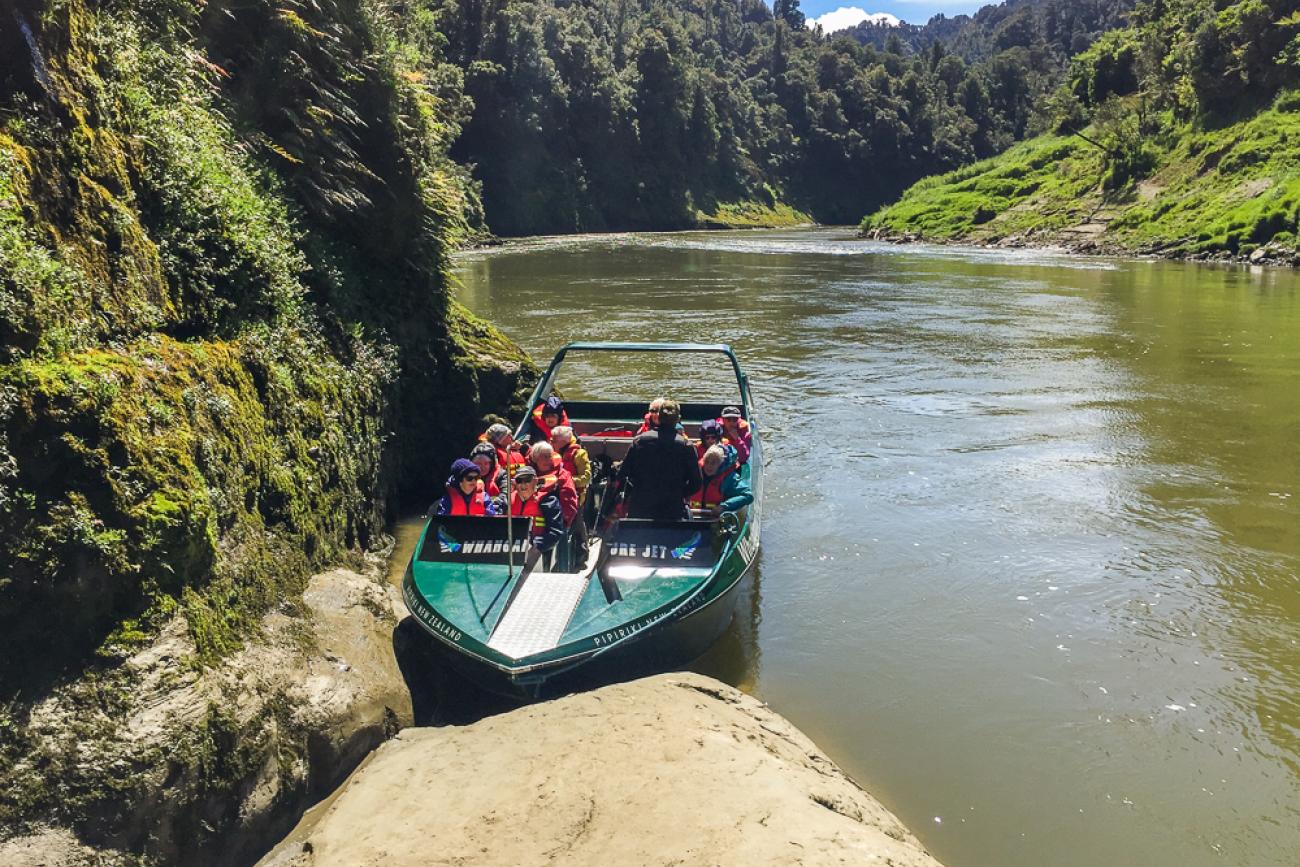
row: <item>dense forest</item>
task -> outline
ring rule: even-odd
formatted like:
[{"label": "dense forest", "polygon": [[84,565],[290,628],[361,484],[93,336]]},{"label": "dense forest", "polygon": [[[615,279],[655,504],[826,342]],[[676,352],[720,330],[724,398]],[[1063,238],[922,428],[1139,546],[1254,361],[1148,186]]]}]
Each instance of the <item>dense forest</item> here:
[{"label": "dense forest", "polygon": [[[954,168],[999,151],[1042,126],[1040,105],[1065,74],[1068,59],[1122,19],[1127,0],[1094,0],[1081,4],[1035,0],[931,25],[943,39],[890,37],[877,47],[859,34],[822,34],[808,29],[797,0],[781,0],[771,9],[761,0],[589,0],[577,4],[560,0],[432,0],[411,5],[411,18],[435,21],[439,41],[425,48],[446,71],[444,101],[458,106],[464,130],[451,152],[480,181],[487,224],[497,234],[691,226],[730,202],[788,203],[824,222],[852,222],[922,177]],[[453,69],[463,73],[463,99],[457,100]]]}]

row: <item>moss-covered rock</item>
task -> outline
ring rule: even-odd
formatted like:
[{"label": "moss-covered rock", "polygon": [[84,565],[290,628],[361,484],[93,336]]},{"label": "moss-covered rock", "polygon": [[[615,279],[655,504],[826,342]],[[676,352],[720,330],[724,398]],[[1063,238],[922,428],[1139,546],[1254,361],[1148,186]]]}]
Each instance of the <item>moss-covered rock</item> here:
[{"label": "moss-covered rock", "polygon": [[[127,661],[157,646],[163,629],[180,630],[187,650],[162,667],[176,682],[151,683],[160,696],[242,656],[268,615],[308,621],[301,595],[311,572],[374,547],[403,497],[425,499],[450,460],[464,450],[488,413],[515,413],[536,371],[522,352],[450,299],[448,253],[469,231],[477,193],[445,155],[459,113],[425,85],[428,59],[402,49],[390,5],[364,0],[324,0],[316,3],[81,0],[14,0],[0,31],[0,659],[0,837],[43,818],[76,828],[83,839],[137,853],[149,848],[140,817],[176,792],[198,792],[171,839],[213,827],[209,842],[238,825],[242,788],[280,754],[285,708],[269,700],[256,715],[227,718],[224,704],[145,745],[118,737],[142,686],[140,669]],[[37,710],[53,702],[64,716],[51,737]]]}]

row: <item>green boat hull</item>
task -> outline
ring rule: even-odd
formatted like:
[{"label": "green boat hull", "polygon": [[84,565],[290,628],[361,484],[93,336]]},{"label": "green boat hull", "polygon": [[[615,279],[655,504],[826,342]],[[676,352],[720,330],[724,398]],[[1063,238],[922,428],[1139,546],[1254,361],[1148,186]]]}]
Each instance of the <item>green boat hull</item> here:
[{"label": "green boat hull", "polygon": [[[754,502],[726,521],[641,522],[624,519],[604,541],[611,565],[581,588],[582,566],[576,562],[586,551],[575,544],[573,557],[559,554],[555,572],[521,580],[517,567],[526,548],[526,521],[512,528],[516,554],[511,559],[502,531],[508,521],[488,518],[430,518],[404,575],[402,592],[412,616],[445,651],[449,662],[465,676],[492,692],[528,699],[571,689],[584,683],[614,680],[679,666],[704,652],[730,624],[738,591],[758,556],[762,513],[762,444],[749,412],[748,385],[728,347],[686,347],[685,351],[726,352],[735,368],[754,439],[750,460],[742,469],[754,493]],[[513,655],[493,638],[525,581],[555,581],[576,589],[577,600],[561,634],[546,647]],[[582,413],[597,425],[620,418],[626,423],[632,408],[619,403],[586,403]],[[534,394],[534,403],[544,393],[568,346],[556,358]],[[640,351],[684,351],[682,346],[635,345]],[[617,584],[622,598],[612,602],[606,594],[607,583]],[[701,404],[696,411],[703,417],[714,408]]]}]

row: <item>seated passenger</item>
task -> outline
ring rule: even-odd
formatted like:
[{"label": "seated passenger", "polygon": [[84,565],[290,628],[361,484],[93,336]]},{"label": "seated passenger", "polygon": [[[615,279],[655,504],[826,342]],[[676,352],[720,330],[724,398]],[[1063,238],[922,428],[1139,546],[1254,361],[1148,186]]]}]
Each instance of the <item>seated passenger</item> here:
[{"label": "seated passenger", "polygon": [[470,453],[470,459],[477,465],[484,484],[487,495],[491,498],[495,498],[499,496],[504,486],[506,470],[500,466],[497,449],[493,444],[486,442],[480,442],[475,445]]},{"label": "seated passenger", "polygon": [[517,470],[514,476],[508,514],[513,517],[524,516],[533,519],[530,534],[532,546],[543,552],[550,551],[563,538],[565,530],[560,505],[555,496],[542,493],[539,489],[537,473],[531,466],[525,465]]},{"label": "seated passenger", "polygon": [[[657,429],[660,423],[660,413],[662,406],[667,399],[660,397],[651,402],[641,424],[633,436],[636,436]],[[680,432],[684,433],[684,428],[680,423],[676,426]]]},{"label": "seated passenger", "polygon": [[493,516],[497,514],[496,503],[488,498],[478,466],[473,461],[463,458],[455,461],[452,465],[444,496],[435,506],[435,515],[465,516]]},{"label": "seated passenger", "polygon": [[634,435],[639,435],[651,430],[657,429],[659,422],[659,413],[665,398],[661,397],[653,400],[650,404],[641,424]]},{"label": "seated passenger", "polygon": [[546,399],[535,408],[530,418],[531,428],[531,439],[533,443],[549,441],[552,429],[560,425],[568,425],[569,421],[563,401],[559,397],[552,395]]},{"label": "seated passenger", "polygon": [[733,512],[752,503],[754,498],[750,484],[740,476],[736,449],[732,446],[719,444],[709,447],[700,462],[703,483],[700,489],[690,500],[690,508],[716,518],[724,512]]},{"label": "seated passenger", "polygon": [[585,495],[592,478],[592,465],[586,450],[578,443],[570,426],[561,425],[552,429],[551,442],[554,451],[559,457],[564,467],[571,476],[577,493],[580,507],[585,500]]},{"label": "seated passenger", "polygon": [[579,509],[579,500],[572,476],[567,471],[549,443],[545,442],[535,443],[529,453],[529,463],[537,471],[539,491],[543,494],[553,494],[560,504],[565,527],[571,525]]},{"label": "seated passenger", "polygon": [[685,500],[701,486],[700,467],[693,448],[685,438],[677,434],[681,411],[675,401],[665,400],[660,410],[659,428],[641,434],[635,438],[620,468],[617,481],[620,488],[629,485],[626,506],[629,517],[665,520],[680,520],[686,516]]},{"label": "seated passenger", "polygon": [[740,409],[734,406],[726,406],[722,411],[721,415],[717,421],[722,424],[726,438],[736,447],[739,455],[738,461],[741,465],[747,462],[753,446],[752,432],[747,421],[742,418]]},{"label": "seated passenger", "polygon": [[512,439],[510,428],[504,424],[497,423],[490,426],[485,433],[478,437],[480,441],[492,444],[497,451],[498,465],[509,470],[512,474],[520,466],[526,462],[524,456],[518,449]]},{"label": "seated passenger", "polygon": [[715,420],[710,419],[702,422],[699,429],[700,440],[696,447],[697,460],[701,460],[710,446],[724,443],[724,431],[721,423]]}]

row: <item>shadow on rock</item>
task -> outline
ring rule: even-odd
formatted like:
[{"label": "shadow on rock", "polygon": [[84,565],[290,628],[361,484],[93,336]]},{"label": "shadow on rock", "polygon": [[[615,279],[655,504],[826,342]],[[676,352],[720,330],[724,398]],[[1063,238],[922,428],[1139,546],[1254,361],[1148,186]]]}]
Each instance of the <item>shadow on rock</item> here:
[{"label": "shadow on rock", "polygon": [[466,725],[484,718],[512,710],[520,706],[519,702],[486,691],[461,675],[450,664],[448,652],[423,630],[412,616],[401,620],[393,632],[393,650],[401,673],[411,694],[414,722],[416,726]]}]

